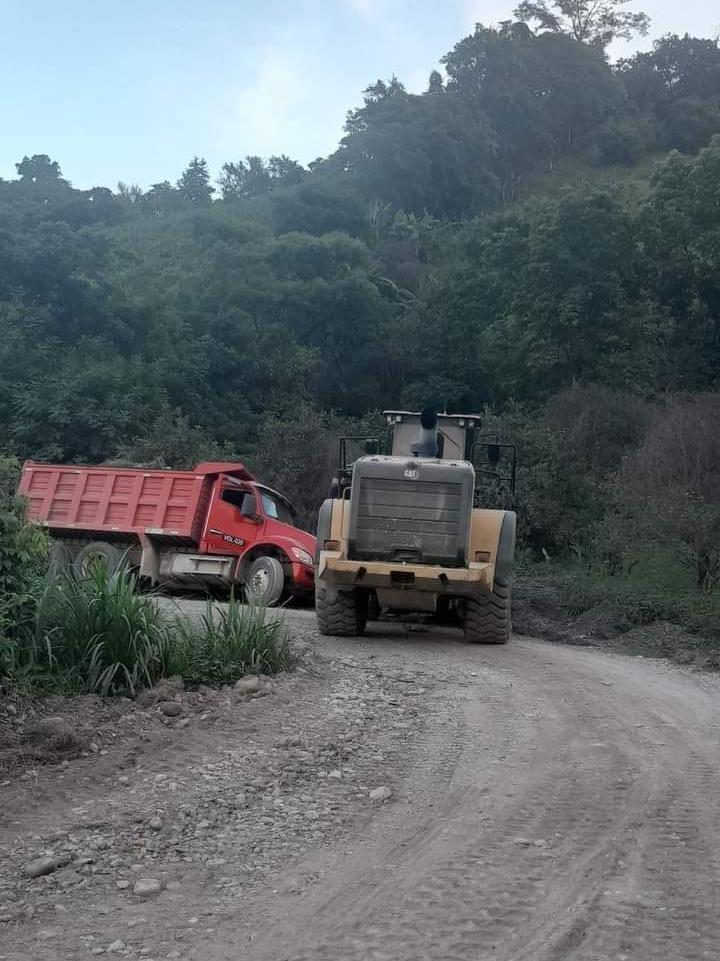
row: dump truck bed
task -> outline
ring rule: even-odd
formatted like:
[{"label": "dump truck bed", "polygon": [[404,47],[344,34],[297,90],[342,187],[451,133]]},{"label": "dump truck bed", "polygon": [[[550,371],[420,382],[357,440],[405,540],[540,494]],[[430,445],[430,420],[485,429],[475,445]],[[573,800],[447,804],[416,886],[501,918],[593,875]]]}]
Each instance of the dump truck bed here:
[{"label": "dump truck bed", "polygon": [[24,464],[19,491],[27,498],[29,518],[66,537],[80,531],[96,535],[151,535],[179,542],[198,543],[207,511],[213,480],[224,468],[237,476],[252,477],[241,465],[200,465],[193,471],[157,470],[41,464],[29,461]]}]

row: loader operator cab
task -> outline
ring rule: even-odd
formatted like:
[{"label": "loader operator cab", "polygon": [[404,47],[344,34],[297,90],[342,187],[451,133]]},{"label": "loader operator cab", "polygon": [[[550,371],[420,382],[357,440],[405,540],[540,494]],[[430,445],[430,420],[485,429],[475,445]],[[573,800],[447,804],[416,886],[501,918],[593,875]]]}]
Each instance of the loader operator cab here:
[{"label": "loader operator cab", "polygon": [[495,432],[483,432],[480,414],[436,414],[430,407],[420,412],[387,410],[382,413],[387,426],[386,436],[380,438],[354,435],[340,438],[339,446],[338,469],[331,482],[329,498],[349,497],[354,465],[358,458],[386,454],[393,456],[428,457],[455,462],[466,461],[473,465],[475,472],[475,506],[495,506],[511,510],[515,501],[516,467],[517,454],[515,445],[501,441]]},{"label": "loader operator cab", "polygon": [[[479,418],[463,415],[436,414],[429,408],[418,414],[405,411],[386,411],[384,415],[391,432],[391,453],[395,456],[429,456],[444,460],[463,460],[472,461],[472,451],[475,427],[479,422]],[[431,453],[433,445],[437,450]]]}]

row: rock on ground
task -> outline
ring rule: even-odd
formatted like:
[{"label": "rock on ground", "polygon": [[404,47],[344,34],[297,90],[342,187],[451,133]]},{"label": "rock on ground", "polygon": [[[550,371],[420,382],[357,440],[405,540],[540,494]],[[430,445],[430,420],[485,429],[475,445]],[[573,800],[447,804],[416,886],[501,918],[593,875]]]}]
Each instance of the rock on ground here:
[{"label": "rock on ground", "polygon": [[[160,960],[176,949],[190,961],[204,958],[201,949],[193,954],[185,942],[202,937],[266,880],[283,887],[283,867],[348,835],[357,819],[372,817],[367,792],[388,772],[407,762],[406,746],[422,727],[431,697],[420,704],[407,696],[408,686],[364,657],[351,666],[314,654],[314,621],[309,613],[293,640],[305,658],[293,670],[272,680],[249,675],[232,688],[185,690],[180,683],[162,683],[137,699],[61,698],[51,700],[54,730],[73,728],[80,717],[94,747],[64,767],[26,764],[12,773],[0,813],[0,920],[0,953],[13,961],[47,961],[35,949],[37,932],[53,926],[55,958],[84,958],[94,951]],[[29,863],[51,857],[63,866],[44,866],[50,873],[31,879],[26,872]],[[313,881],[294,880],[292,888],[299,896]],[[183,727],[166,721],[182,714]],[[137,942],[127,936],[130,928],[139,935]],[[273,697],[258,697],[272,689]]]},{"label": "rock on ground", "polygon": [[52,856],[46,856],[30,862],[26,867],[25,872],[29,878],[37,878],[52,873],[69,861],[69,857],[63,858]]},{"label": "rock on ground", "polygon": [[161,893],[162,889],[162,884],[160,880],[149,878],[141,878],[136,881],[133,887],[133,894],[141,898],[148,898],[153,897]]},{"label": "rock on ground", "polygon": [[369,794],[370,799],[377,802],[388,800],[392,797],[392,792],[390,788],[386,786],[380,786],[370,791]]},{"label": "rock on ground", "polygon": [[234,688],[239,692],[245,694],[255,693],[260,691],[262,687],[262,683],[258,677],[253,675],[249,675],[237,681]]},{"label": "rock on ground", "polygon": [[158,704],[158,708],[162,714],[168,717],[179,717],[183,712],[182,705],[176,701],[163,701]]}]

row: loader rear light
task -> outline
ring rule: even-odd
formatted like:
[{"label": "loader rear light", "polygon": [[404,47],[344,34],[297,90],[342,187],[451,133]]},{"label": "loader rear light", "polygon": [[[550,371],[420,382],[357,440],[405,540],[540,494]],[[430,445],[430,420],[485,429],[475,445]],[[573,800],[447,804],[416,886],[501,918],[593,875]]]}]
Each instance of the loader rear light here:
[{"label": "loader rear light", "polygon": [[475,562],[490,562],[491,558],[491,552],[485,551],[475,551]]},{"label": "loader rear light", "polygon": [[339,541],[329,539],[325,540],[323,546],[325,551],[339,551],[340,547]]}]

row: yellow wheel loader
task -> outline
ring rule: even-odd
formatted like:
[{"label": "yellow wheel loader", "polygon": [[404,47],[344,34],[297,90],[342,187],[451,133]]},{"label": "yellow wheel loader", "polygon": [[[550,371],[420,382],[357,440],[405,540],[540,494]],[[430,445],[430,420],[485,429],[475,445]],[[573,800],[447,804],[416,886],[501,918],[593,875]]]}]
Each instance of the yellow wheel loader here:
[{"label": "yellow wheel loader", "polygon": [[[493,481],[512,498],[515,476],[515,448],[477,435],[481,419],[476,415],[437,414],[428,408],[421,412],[385,411],[391,439],[389,455],[380,453],[377,441],[367,439],[364,454],[348,465],[347,446],[360,438],[341,438],[339,472],[319,513],[315,562],[316,610],[320,634],[351,637],[364,632],[370,608],[430,613],[456,611],[468,642],[505,644],[511,633],[510,604],[517,515],[511,510],[482,508],[480,479]],[[505,473],[497,466],[502,459],[511,465]],[[482,465],[477,463],[481,450],[486,454]]]}]

